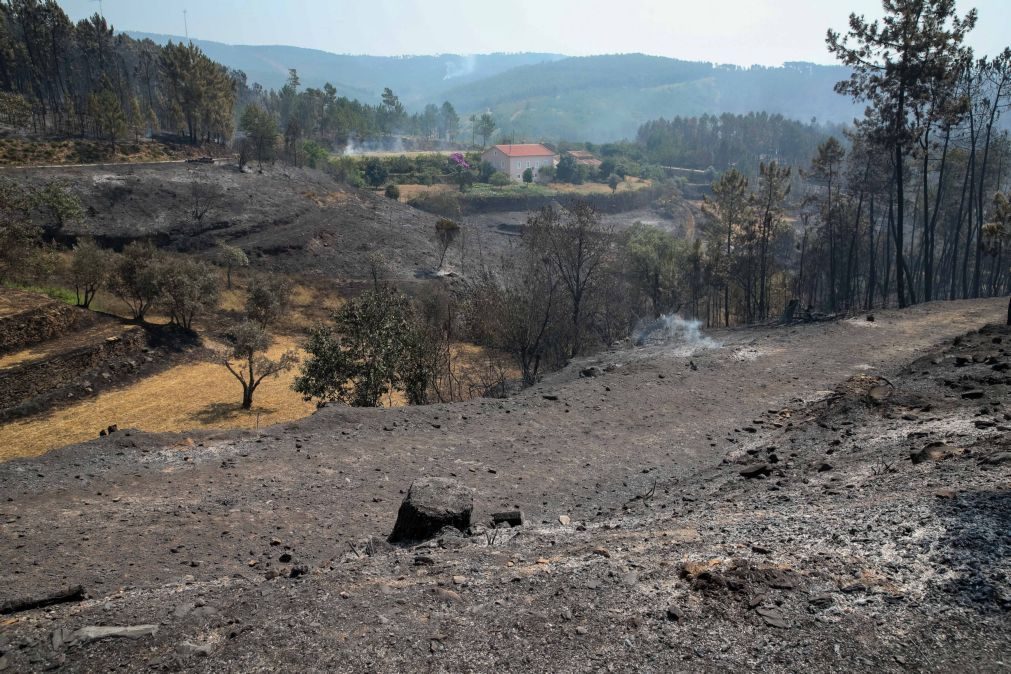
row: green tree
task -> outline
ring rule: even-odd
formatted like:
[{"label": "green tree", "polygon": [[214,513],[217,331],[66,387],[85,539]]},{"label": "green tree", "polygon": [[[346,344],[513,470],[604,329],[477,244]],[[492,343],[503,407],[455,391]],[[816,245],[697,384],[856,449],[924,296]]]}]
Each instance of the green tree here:
[{"label": "green tree", "polygon": [[637,222],[628,230],[626,247],[630,264],[630,272],[635,286],[650,299],[653,316],[658,317],[678,305],[679,293],[678,280],[683,262],[683,254],[678,240],[670,233],[653,226]]},{"label": "green tree", "polygon": [[224,67],[212,61],[195,44],[175,44],[170,41],[159,53],[159,66],[169,104],[184,121],[190,141],[195,143],[202,138],[223,140],[229,135],[235,96],[235,84]]},{"label": "green tree", "polygon": [[84,213],[77,197],[60,182],[51,182],[35,189],[6,178],[0,178],[0,282],[19,276],[29,276],[42,269],[38,267],[45,256],[41,256],[43,227],[58,229],[67,221],[79,220]]},{"label": "green tree", "polygon": [[[413,312],[406,297],[387,285],[369,290],[350,300],[332,315],[332,324],[317,325],[312,328],[305,348],[309,355],[294,383],[294,390],[303,395],[305,400],[315,400],[319,403],[333,401],[360,407],[375,407],[395,391],[405,389],[405,373],[413,368],[409,358],[418,351],[414,342],[418,339]],[[411,384],[416,399],[418,382],[414,380]]]},{"label": "green tree", "polygon": [[891,149],[894,164],[895,222],[892,228],[896,258],[899,307],[907,306],[907,297],[915,303],[912,275],[906,264],[904,256],[906,157],[915,146],[931,103],[931,94],[939,82],[957,76],[956,68],[965,58],[963,39],[976,23],[977,13],[973,9],[963,17],[956,15],[955,0],[883,0],[884,16],[881,21],[871,21],[851,13],[847,35],[828,30],[827,47],[841,62],[852,70],[851,78],[836,85],[836,91],[868,104],[869,114],[867,120],[873,139]]},{"label": "green tree", "polygon": [[256,104],[250,104],[244,109],[240,123],[240,128],[246,133],[254,154],[261,169],[264,161],[273,159],[277,143],[278,133],[277,123],[274,116]]},{"label": "green tree", "polygon": [[249,259],[243,250],[239,247],[223,243],[218,243],[215,254],[215,259],[218,264],[226,268],[226,286],[228,290],[232,289],[232,273],[233,269],[247,267],[249,264]]},{"label": "green tree", "polygon": [[125,246],[114,267],[110,283],[112,292],[129,306],[133,320],[143,322],[148,311],[160,297],[163,289],[165,268],[162,255],[150,243],[132,242]]},{"label": "green tree", "polygon": [[291,304],[292,287],[290,282],[282,276],[258,275],[253,280],[249,288],[247,300],[245,307],[247,319],[266,329],[276,324],[287,312]]},{"label": "green tree", "polygon": [[200,315],[211,312],[217,307],[219,296],[219,285],[217,275],[212,267],[206,263],[189,258],[166,261],[162,281],[162,295],[164,306],[168,310],[171,322],[188,330],[192,330],[194,319]]},{"label": "green tree", "polygon": [[612,189],[612,194],[614,194],[621,183],[621,179],[615,174],[613,173],[607,177],[607,182],[608,186]]},{"label": "green tree", "polygon": [[703,211],[716,226],[714,233],[717,243],[713,248],[718,250],[718,246],[725,244],[718,276],[724,292],[723,306],[725,327],[730,325],[730,291],[729,268],[733,253],[733,240],[743,224],[748,220],[751,206],[748,179],[734,167],[721,175],[719,179],[713,183],[713,197],[705,197],[703,204]]},{"label": "green tree", "polygon": [[523,183],[528,184],[532,183],[534,178],[533,168],[527,168],[522,172],[522,177]]},{"label": "green tree", "polygon": [[495,120],[492,114],[486,112],[481,115],[476,124],[476,133],[482,137],[482,147],[487,146],[488,141],[497,128]]},{"label": "green tree", "polygon": [[242,386],[241,408],[248,410],[252,408],[255,392],[264,379],[277,376],[281,373],[293,369],[298,362],[298,355],[294,350],[285,351],[277,360],[267,357],[266,352],[270,346],[271,340],[265,328],[254,321],[245,321],[232,329],[229,336],[230,346],[228,353],[223,360],[223,364]]},{"label": "green tree", "polygon": [[443,137],[450,142],[454,141],[458,133],[460,120],[459,116],[452,105],[449,101],[445,101],[442,105],[439,113],[440,117],[439,120],[440,132]]},{"label": "green tree", "polygon": [[363,174],[368,184],[375,188],[381,186],[386,180],[388,176],[388,171],[382,161],[376,157],[369,157],[366,161],[363,170]]},{"label": "green tree", "polygon": [[74,245],[70,269],[70,277],[75,289],[77,305],[86,308],[90,308],[96,294],[107,282],[112,271],[113,259],[110,252],[100,247],[91,238],[83,238]]},{"label": "green tree", "polygon": [[94,123],[96,135],[100,138],[106,139],[114,146],[117,139],[125,133],[127,126],[126,119],[119,101],[114,91],[107,87],[89,97],[89,113]]}]

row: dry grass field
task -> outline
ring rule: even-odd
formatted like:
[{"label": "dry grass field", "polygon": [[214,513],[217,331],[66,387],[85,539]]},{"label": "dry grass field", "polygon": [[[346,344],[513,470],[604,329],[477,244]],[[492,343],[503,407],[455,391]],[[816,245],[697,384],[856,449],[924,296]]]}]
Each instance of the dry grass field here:
[{"label": "dry grass field", "polygon": [[[37,456],[57,447],[94,438],[100,429],[115,423],[122,429],[132,428],[156,432],[178,431],[188,429],[207,429],[252,428],[301,418],[314,411],[314,404],[303,401],[290,387],[296,371],[265,380],[257,390],[253,410],[240,409],[241,387],[232,375],[218,362],[201,361],[180,364],[121,389],[104,392],[95,397],[46,413],[0,425],[0,461],[18,457]],[[275,356],[297,345],[295,338],[285,336],[275,339],[270,354]]]},{"label": "dry grass field", "polygon": [[[523,189],[538,195],[565,194],[587,195],[596,194],[611,194],[611,189],[607,184],[592,182],[586,182],[580,185],[565,183],[549,183],[545,185],[535,185],[528,187],[518,184],[498,188],[488,185],[478,183],[470,192],[485,195],[495,194],[510,195],[523,194]],[[458,186],[446,184],[436,184],[429,186],[417,184],[405,184],[398,186],[400,190],[400,201],[406,203],[412,199],[425,194],[444,192],[459,192]],[[617,186],[617,191],[633,191],[650,187],[651,181],[629,176]]]}]

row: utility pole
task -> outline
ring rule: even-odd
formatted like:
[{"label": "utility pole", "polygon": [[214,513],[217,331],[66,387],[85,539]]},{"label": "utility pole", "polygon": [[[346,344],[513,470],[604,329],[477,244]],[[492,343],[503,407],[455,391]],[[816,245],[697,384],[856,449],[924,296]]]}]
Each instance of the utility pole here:
[{"label": "utility pole", "polygon": [[183,10],[184,26],[184,32],[187,42],[189,42],[188,31],[187,10],[185,9]]},{"label": "utility pole", "polygon": [[97,1],[99,5],[99,14],[104,20],[103,0],[92,0],[93,2]]}]

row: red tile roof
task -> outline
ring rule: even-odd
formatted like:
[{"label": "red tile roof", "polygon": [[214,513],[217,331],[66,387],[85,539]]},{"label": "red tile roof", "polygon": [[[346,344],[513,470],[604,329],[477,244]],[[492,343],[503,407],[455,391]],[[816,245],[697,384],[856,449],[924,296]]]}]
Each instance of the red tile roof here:
[{"label": "red tile roof", "polygon": [[500,144],[493,147],[510,157],[554,156],[553,151],[540,144]]}]

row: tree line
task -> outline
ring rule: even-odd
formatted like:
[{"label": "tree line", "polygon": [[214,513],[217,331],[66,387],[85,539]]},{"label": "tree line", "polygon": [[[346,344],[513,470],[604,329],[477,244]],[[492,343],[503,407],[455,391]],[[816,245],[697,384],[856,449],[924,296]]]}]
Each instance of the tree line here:
[{"label": "tree line", "polygon": [[0,4],[0,110],[0,114],[8,124],[41,133],[89,136],[114,142],[121,137],[144,135],[158,130],[184,134],[192,141],[228,141],[233,129],[233,110],[236,94],[236,74],[213,62],[193,45],[171,44],[161,47],[149,40],[138,41],[116,33],[99,13],[73,24],[54,0],[3,0]]}]

